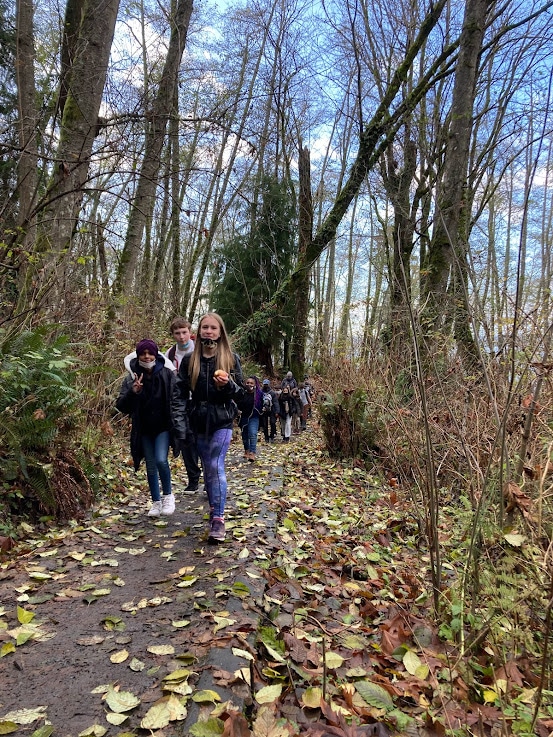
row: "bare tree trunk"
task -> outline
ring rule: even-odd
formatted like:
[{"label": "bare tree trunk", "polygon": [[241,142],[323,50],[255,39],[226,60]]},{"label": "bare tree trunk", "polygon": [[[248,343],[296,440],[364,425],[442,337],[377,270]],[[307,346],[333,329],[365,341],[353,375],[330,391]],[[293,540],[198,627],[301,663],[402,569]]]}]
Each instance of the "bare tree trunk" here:
[{"label": "bare tree trunk", "polygon": [[417,36],[406,52],[405,57],[398,67],[385,91],[381,102],[371,121],[364,127],[360,134],[358,151],[346,182],[337,194],[333,205],[314,237],[308,245],[295,270],[276,292],[273,299],[241,326],[234,334],[234,345],[239,347],[242,337],[246,343],[252,340],[252,335],[266,320],[275,317],[282,309],[282,305],[287,303],[289,294],[295,294],[295,282],[302,279],[305,268],[309,268],[320,255],[335,236],[339,225],[370,170],[379,159],[382,152],[393,138],[398,126],[411,112],[412,108],[427,89],[434,74],[455,50],[457,45],[453,44],[444,49],[424,79],[416,85],[402,104],[390,115],[390,107],[410,70],[417,54],[433,28],[437,23],[446,4],[446,0],[439,0],[431,9],[419,28]]},{"label": "bare tree trunk", "polygon": [[413,237],[415,226],[418,199],[410,206],[411,188],[417,165],[417,145],[409,138],[410,126],[406,125],[403,167],[396,161],[391,146],[387,152],[386,160],[382,165],[383,180],[394,211],[394,222],[392,236],[392,253],[389,277],[390,291],[389,330],[390,340],[389,347],[391,356],[403,364],[406,357],[405,349],[409,334],[409,306],[411,302],[411,267],[410,262],[414,244]]},{"label": "bare tree trunk", "polygon": [[161,164],[161,154],[165,140],[168,121],[172,110],[175,91],[178,83],[178,72],[185,46],[188,29],[193,7],[193,0],[178,0],[175,14],[173,18],[170,42],[157,93],[149,119],[145,145],[145,152],[135,196],[132,204],[124,247],[122,253],[113,290],[115,298],[132,286],[143,237],[148,219],[152,215]]},{"label": "bare tree trunk", "polygon": [[[295,307],[294,316],[293,337],[291,343],[291,357],[292,369],[296,376],[303,376],[305,369],[305,355],[308,329],[307,325],[309,309],[310,268],[306,267],[295,285],[295,293],[292,297],[292,303]],[[313,207],[311,187],[310,156],[309,149],[300,143],[299,154],[299,242],[298,247],[300,260],[311,240],[313,229]]]},{"label": "bare tree trunk", "polygon": [[[466,190],[473,108],[475,99],[479,56],[482,48],[487,13],[490,6],[488,0],[467,0],[455,78],[442,180],[439,187],[433,236],[429,248],[427,263],[423,265],[426,276],[422,281],[423,293],[427,298],[427,312],[425,318],[428,334],[433,334],[437,327],[443,326],[448,316],[453,320],[452,304],[458,303],[457,331],[467,350],[472,350],[470,345],[472,338],[468,321],[466,262],[466,245],[468,219]],[[448,299],[448,286],[451,277],[454,286],[450,291],[455,300]]]},{"label": "bare tree trunk", "polygon": [[[60,264],[70,249],[72,238],[78,219],[86,181],[88,174],[93,144],[98,128],[98,114],[102,98],[118,8],[120,0],[108,0],[100,5],[92,0],[88,0],[83,9],[73,66],[68,72],[67,83],[68,91],[63,111],[58,148],[55,158],[56,163],[44,201],[37,206],[41,211],[35,251],[34,272],[24,267],[21,274],[22,287],[19,306],[34,309],[41,302],[51,286],[51,280]],[[27,291],[33,275],[35,279],[34,295],[30,298]]]},{"label": "bare tree trunk", "polygon": [[35,61],[33,19],[34,15],[33,0],[17,0],[17,42],[16,66],[18,98],[20,155],[18,163],[18,177],[17,188],[19,199],[19,213],[18,224],[26,230],[25,241],[28,244],[32,237],[31,232],[33,219],[32,214],[36,205],[37,191],[37,166],[38,162],[37,131],[36,89],[35,84],[34,65]]}]

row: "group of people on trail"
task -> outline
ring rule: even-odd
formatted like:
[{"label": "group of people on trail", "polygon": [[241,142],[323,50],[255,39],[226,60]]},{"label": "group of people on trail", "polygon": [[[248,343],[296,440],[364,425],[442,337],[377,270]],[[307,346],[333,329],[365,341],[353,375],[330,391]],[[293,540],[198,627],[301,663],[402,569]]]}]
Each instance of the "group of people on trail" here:
[{"label": "group of people on trail", "polygon": [[188,477],[187,493],[197,492],[202,469],[205,489],[209,503],[209,542],[217,543],[225,541],[225,510],[227,491],[225,460],[232,437],[234,421],[238,415],[244,449],[244,458],[252,462],[256,459],[258,431],[262,428],[266,442],[274,442],[278,417],[284,443],[289,441],[297,417],[297,432],[305,428],[311,402],[310,390],[303,384],[297,384],[291,372],[287,373],[279,390],[272,389],[269,378],[260,383],[256,376],[249,376],[244,381],[239,356],[232,351],[223,319],[215,313],[208,313],[199,320],[196,341],[191,336],[191,324],[182,318],[173,319],[171,331],[176,343],[163,355],[154,340],[145,339],[136,344],[136,350],[125,357],[124,364],[128,372],[122,384],[116,406],[119,411],[130,416],[132,421],[130,443],[135,471],[145,461],[147,478],[152,501],[148,516],[171,515],[176,510],[168,454],[171,447],[175,456],[182,454]]}]

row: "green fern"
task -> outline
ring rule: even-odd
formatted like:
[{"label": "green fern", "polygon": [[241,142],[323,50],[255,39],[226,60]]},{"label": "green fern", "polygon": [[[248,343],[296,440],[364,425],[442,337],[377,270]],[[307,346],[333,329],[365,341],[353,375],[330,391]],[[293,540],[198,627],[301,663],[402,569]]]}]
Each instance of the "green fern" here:
[{"label": "green fern", "polygon": [[[26,491],[27,498],[34,497],[40,509],[50,514],[73,513],[71,487],[75,486],[76,493],[73,498],[77,498],[79,481],[67,477],[61,478],[51,470],[67,456],[66,449],[72,438],[72,433],[78,426],[80,395],[75,386],[76,372],[74,367],[78,362],[68,353],[68,337],[59,333],[59,326],[44,326],[34,331],[26,331],[2,341],[0,333],[0,482],[11,483],[19,482]],[[91,488],[83,475],[83,487]],[[88,499],[90,491],[82,497]]]}]

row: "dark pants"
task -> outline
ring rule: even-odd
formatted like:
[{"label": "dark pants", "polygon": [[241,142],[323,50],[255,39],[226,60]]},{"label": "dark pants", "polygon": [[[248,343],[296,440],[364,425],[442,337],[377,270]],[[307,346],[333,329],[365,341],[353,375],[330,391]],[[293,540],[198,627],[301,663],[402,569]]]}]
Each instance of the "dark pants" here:
[{"label": "dark pants", "polygon": [[276,416],[272,414],[263,413],[260,418],[260,424],[263,431],[265,441],[268,442],[270,438],[274,440],[276,435]]},{"label": "dark pants", "polygon": [[199,459],[198,450],[195,442],[185,445],[182,452],[183,458],[187,473],[189,485],[193,486],[198,484],[201,472],[199,464]]}]

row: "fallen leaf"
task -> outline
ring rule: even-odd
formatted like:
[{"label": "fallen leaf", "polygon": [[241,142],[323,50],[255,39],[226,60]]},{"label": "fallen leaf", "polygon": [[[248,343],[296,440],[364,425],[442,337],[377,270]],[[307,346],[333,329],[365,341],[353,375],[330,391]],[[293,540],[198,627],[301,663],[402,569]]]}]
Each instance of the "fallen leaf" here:
[{"label": "fallen leaf", "polygon": [[118,713],[122,713],[133,709],[140,705],[140,699],[131,692],[127,691],[117,691],[111,688],[107,693],[105,698],[106,702],[112,711]]},{"label": "fallen leaf", "polygon": [[129,652],[124,649],[114,653],[110,656],[110,661],[115,664],[123,663],[127,660],[129,656]]},{"label": "fallen leaf", "polygon": [[197,692],[193,694],[192,698],[195,702],[199,703],[214,702],[220,702],[221,698],[218,693],[212,690],[205,689]]},{"label": "fallen leaf", "polygon": [[177,721],[185,719],[187,715],[187,710],[180,702],[178,698],[171,694],[170,696],[163,697],[152,706],[141,721],[140,725],[142,729],[161,729],[169,725],[170,721]]},{"label": "fallen leaf", "polygon": [[260,704],[265,704],[272,703],[277,700],[280,696],[282,692],[282,684],[276,684],[267,686],[259,690],[255,695],[255,700]]},{"label": "fallen leaf", "polygon": [[6,721],[11,721],[21,725],[27,725],[37,720],[45,717],[47,709],[47,706],[40,706],[33,709],[26,709],[16,710],[4,715],[3,719]]},{"label": "fallen leaf", "polygon": [[175,651],[173,645],[151,645],[147,647],[147,651],[153,654],[158,655],[172,655]]},{"label": "fallen leaf", "polygon": [[17,618],[20,624],[27,624],[31,622],[36,616],[35,612],[25,610],[21,607],[17,606]]}]

